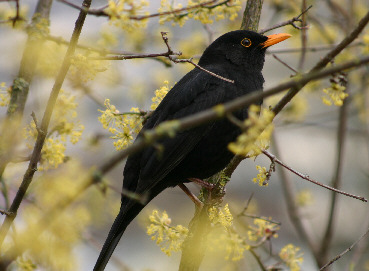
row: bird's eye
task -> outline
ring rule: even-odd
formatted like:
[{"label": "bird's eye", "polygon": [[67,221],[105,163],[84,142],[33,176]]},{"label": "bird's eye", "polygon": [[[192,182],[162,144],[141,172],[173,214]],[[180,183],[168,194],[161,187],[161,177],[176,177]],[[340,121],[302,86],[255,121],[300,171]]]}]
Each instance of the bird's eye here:
[{"label": "bird's eye", "polygon": [[241,45],[245,47],[250,47],[252,43],[250,39],[246,38],[245,38],[241,41]]}]

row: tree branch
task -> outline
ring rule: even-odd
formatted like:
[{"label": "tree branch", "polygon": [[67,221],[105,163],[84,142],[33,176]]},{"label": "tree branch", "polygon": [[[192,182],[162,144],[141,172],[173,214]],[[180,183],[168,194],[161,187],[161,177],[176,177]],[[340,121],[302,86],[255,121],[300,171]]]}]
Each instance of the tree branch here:
[{"label": "tree branch", "polygon": [[[369,11],[360,21],[355,29],[344,39],[322,59],[309,71],[312,72],[317,72],[323,68],[329,63],[344,49],[357,38],[359,34],[363,31],[364,27],[368,24],[369,20]],[[289,90],[287,94],[283,97],[273,109],[274,114],[278,114],[291,100],[306,84],[302,84],[299,86]]]},{"label": "tree branch", "polygon": [[[41,152],[46,136],[51,117],[57,98],[66,75],[70,66],[70,60],[74,53],[82,28],[87,14],[85,11],[81,11],[76,21],[74,30],[71,39],[71,41],[56,79],[49,98],[43,117],[40,128],[43,133],[38,133],[35,145],[31,157],[30,161],[22,182],[10,207],[9,212],[16,214],[29,186],[33,179],[34,174],[37,170],[37,164],[39,161],[41,156]],[[0,246],[1,246],[7,233],[15,218],[15,216],[7,216],[0,229]],[[91,0],[84,0],[83,5],[87,10],[91,4]]]}]

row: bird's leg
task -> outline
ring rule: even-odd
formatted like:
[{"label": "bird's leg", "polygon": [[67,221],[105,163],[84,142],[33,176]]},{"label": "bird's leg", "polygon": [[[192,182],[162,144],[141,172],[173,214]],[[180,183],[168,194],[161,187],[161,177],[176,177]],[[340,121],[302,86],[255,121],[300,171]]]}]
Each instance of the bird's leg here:
[{"label": "bird's leg", "polygon": [[189,189],[183,184],[178,184],[178,185],[186,194],[195,204],[198,207],[202,207],[203,205],[203,204]]},{"label": "bird's leg", "polygon": [[212,190],[214,187],[214,185],[203,180],[196,178],[186,178],[189,180],[200,185],[201,186],[209,190]]}]

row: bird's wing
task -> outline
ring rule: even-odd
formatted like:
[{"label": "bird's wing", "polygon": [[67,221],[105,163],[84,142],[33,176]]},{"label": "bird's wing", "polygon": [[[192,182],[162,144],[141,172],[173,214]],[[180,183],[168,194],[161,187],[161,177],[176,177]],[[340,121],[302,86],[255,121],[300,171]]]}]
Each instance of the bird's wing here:
[{"label": "bird's wing", "polygon": [[[154,146],[146,149],[144,151],[128,160],[126,166],[124,176],[124,188],[132,190],[141,193],[146,191],[153,187],[178,165],[195,146],[212,126],[213,122],[190,130],[179,132],[172,138],[166,138],[158,141],[159,148]],[[195,69],[189,73],[180,81],[172,89],[154,112],[145,126],[143,130],[155,128],[160,123],[167,120],[179,119],[184,117],[204,110],[221,103],[225,102],[224,98],[227,91],[232,91],[233,85],[198,69]]]}]

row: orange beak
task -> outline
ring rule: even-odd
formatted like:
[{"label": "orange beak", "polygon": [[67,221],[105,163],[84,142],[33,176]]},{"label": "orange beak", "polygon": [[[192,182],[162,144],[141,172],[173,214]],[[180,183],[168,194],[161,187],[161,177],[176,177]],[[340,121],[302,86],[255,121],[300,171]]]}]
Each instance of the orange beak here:
[{"label": "orange beak", "polygon": [[262,44],[262,48],[266,48],[273,45],[278,43],[291,37],[291,35],[289,34],[284,33],[280,33],[278,34],[274,34],[267,36],[268,38],[265,42],[260,44],[261,46]]}]

